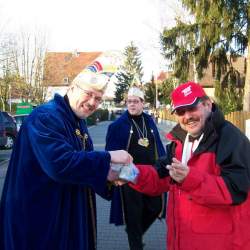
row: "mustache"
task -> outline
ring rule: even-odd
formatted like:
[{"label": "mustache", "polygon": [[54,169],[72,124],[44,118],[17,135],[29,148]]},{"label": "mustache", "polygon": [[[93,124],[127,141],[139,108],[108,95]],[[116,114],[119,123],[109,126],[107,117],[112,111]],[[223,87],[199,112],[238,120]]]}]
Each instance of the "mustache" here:
[{"label": "mustache", "polygon": [[196,117],[191,117],[187,119],[184,119],[183,123],[184,121],[184,124],[187,124],[191,122],[198,122],[200,119]]},{"label": "mustache", "polygon": [[88,103],[86,103],[87,108],[91,111],[93,111],[95,108],[95,106]]}]

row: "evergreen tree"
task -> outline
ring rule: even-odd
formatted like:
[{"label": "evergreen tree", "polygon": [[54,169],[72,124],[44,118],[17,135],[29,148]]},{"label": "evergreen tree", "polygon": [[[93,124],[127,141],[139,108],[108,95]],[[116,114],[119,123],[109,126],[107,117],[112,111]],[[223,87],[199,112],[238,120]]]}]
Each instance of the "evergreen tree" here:
[{"label": "evergreen tree", "polygon": [[[195,69],[195,71],[201,79],[203,71],[207,67],[210,60],[213,65],[215,77],[218,81],[224,84],[222,88],[226,88],[231,91],[239,92],[237,84],[239,81],[239,73],[232,67],[231,60],[239,55],[243,55],[250,44],[250,19],[249,15],[250,11],[250,5],[249,0],[219,0],[215,1],[207,0],[200,1],[192,0],[182,0],[183,5],[188,9],[195,18],[195,22],[187,24],[182,22],[181,20],[177,20],[177,25],[173,28],[164,30],[161,37],[162,45],[166,58],[174,59],[173,67],[176,77],[183,81],[190,77],[190,68],[191,64]],[[247,70],[245,82],[245,87],[244,110],[250,110],[250,51],[248,48],[248,53]],[[236,79],[236,83],[228,80],[227,75],[231,75],[231,79]]]},{"label": "evergreen tree", "polygon": [[171,93],[175,87],[176,80],[175,82],[175,80],[172,76],[171,78],[164,80],[161,84],[159,91],[161,94],[159,95],[159,99],[161,103],[166,104],[171,104],[171,96],[170,98]]},{"label": "evergreen tree", "polygon": [[131,85],[141,83],[142,75],[143,77],[142,67],[142,63],[140,59],[141,56],[139,50],[134,44],[132,41],[125,49],[123,54],[125,59],[120,71],[121,72],[118,72],[116,76],[117,78],[115,95],[115,99],[114,100],[116,104],[120,103],[125,99],[125,95]]},{"label": "evergreen tree", "polygon": [[151,81],[145,84],[144,87],[145,97],[145,101],[149,103],[151,107],[156,107],[156,95],[157,93],[158,95],[158,101],[163,104],[171,104],[171,100],[170,95],[174,88],[175,88],[176,82],[175,78],[171,77],[171,78],[165,80],[159,84],[157,86],[158,90],[156,94],[156,90],[156,84],[154,78],[154,76],[152,76]]},{"label": "evergreen tree", "polygon": [[155,96],[156,98],[156,91],[154,79],[154,77],[152,74],[151,80],[152,81],[148,82],[144,85],[145,101],[150,104],[151,107],[155,107],[156,100]]}]

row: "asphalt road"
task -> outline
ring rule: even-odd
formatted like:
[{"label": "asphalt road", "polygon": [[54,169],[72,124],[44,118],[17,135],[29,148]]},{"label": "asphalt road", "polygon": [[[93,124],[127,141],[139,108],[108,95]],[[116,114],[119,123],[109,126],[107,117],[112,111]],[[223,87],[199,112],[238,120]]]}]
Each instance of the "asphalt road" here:
[{"label": "asphalt road", "polygon": [[[127,250],[129,249],[126,235],[124,226],[116,226],[109,224],[109,218],[110,202],[107,201],[97,196],[97,211],[98,245],[97,250]],[[165,239],[166,229],[164,220],[157,220],[149,229],[146,233],[144,239],[145,246],[145,250],[165,250],[166,241]],[[110,122],[103,122],[98,125],[90,128],[89,131],[92,137],[94,142],[94,146],[96,150],[101,150],[104,148],[105,144],[104,144],[107,127]],[[164,143],[166,143],[165,139],[162,137]],[[163,135],[163,133],[160,134]]]},{"label": "asphalt road", "polygon": [[6,175],[7,167],[8,162],[10,157],[11,151],[12,150],[0,150],[0,198],[1,196],[2,191],[5,175]]}]

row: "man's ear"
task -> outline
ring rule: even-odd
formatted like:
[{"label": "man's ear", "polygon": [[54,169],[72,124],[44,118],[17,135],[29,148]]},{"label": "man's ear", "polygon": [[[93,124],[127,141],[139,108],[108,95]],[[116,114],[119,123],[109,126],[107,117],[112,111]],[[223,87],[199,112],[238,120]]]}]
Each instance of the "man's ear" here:
[{"label": "man's ear", "polygon": [[70,91],[73,91],[77,86],[73,84],[69,87]]},{"label": "man's ear", "polygon": [[68,95],[72,95],[73,93],[74,88],[75,88],[77,87],[73,84],[72,84],[68,87],[67,94]]},{"label": "man's ear", "polygon": [[210,99],[208,99],[204,101],[204,105],[208,108],[210,109],[208,110],[212,110],[212,103]]}]

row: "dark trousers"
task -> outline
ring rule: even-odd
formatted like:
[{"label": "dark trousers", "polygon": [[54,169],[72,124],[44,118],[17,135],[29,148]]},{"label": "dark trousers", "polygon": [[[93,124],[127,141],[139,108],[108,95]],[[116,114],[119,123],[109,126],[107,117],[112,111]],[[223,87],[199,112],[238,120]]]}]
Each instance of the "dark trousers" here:
[{"label": "dark trousers", "polygon": [[161,196],[151,197],[144,194],[138,192],[131,188],[127,185],[125,185],[123,187],[124,208],[125,212],[126,228],[130,249],[131,250],[143,250],[143,235],[158,216],[160,214],[162,207],[162,200]]}]

